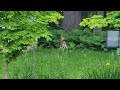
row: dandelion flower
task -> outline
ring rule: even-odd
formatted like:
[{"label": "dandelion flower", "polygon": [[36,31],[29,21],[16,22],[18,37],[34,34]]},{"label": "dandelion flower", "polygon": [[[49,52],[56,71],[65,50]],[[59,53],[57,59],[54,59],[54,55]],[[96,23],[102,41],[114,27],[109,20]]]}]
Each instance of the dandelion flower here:
[{"label": "dandelion flower", "polygon": [[106,63],[106,66],[110,66],[111,64],[110,63]]}]

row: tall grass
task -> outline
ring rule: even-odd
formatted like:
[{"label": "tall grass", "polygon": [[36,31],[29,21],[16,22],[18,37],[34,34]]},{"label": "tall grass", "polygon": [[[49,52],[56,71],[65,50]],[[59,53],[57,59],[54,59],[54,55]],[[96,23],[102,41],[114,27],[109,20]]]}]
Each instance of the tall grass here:
[{"label": "tall grass", "polygon": [[[116,78],[120,78],[120,69],[119,65],[120,63],[120,59],[119,61],[120,56],[118,56],[111,52],[104,52],[85,50],[75,50],[66,52],[66,51],[63,52],[57,49],[38,49],[34,54],[34,58],[31,56],[33,55],[32,52],[26,52],[22,55],[18,57],[16,61],[11,62],[9,66],[9,78],[14,79],[95,79],[93,78],[101,79]],[[3,72],[3,63],[4,62],[0,61],[0,78],[3,78],[4,73]]]}]

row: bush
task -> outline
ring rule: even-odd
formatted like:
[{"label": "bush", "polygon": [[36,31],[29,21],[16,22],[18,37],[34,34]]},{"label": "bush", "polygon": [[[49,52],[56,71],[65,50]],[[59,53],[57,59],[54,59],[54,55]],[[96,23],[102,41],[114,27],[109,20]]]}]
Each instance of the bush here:
[{"label": "bush", "polygon": [[105,41],[106,37],[106,32],[104,31],[99,32],[95,33],[90,32],[90,30],[85,30],[87,29],[83,30],[83,31],[80,37],[81,42],[80,47],[92,49],[97,50],[104,50],[106,45],[106,39]]},{"label": "bush", "polygon": [[60,37],[61,35],[65,37],[66,39],[67,34],[66,36],[67,33],[63,30],[50,30],[50,32],[52,35],[52,40],[48,42],[48,41],[45,40],[45,38],[41,38],[37,41],[39,42],[38,45],[39,46],[43,47],[44,48],[59,48],[60,46]]},{"label": "bush", "polygon": [[48,42],[43,38],[40,38],[39,41],[39,46],[42,46],[44,48],[59,48],[60,46],[60,36],[63,36],[65,39],[67,43],[68,47],[68,49],[74,49],[85,48],[95,50],[104,50],[106,49],[105,44],[106,46],[106,31],[100,31],[102,32],[93,33],[92,30],[91,32],[89,28],[85,28],[84,30],[75,29],[75,30],[68,31],[68,32],[64,30],[50,30],[50,31],[52,35],[52,40]]}]

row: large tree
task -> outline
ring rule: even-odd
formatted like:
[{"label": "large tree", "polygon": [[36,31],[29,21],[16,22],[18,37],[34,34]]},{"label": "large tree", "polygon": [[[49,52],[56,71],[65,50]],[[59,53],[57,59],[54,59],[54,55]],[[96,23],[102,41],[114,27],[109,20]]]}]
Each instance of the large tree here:
[{"label": "large tree", "polygon": [[80,28],[79,24],[81,21],[82,20],[81,15],[81,11],[63,11],[64,20],[63,18],[62,23],[63,24],[61,24],[63,29],[68,30],[77,29],[75,28]]},{"label": "large tree", "polygon": [[3,59],[5,62],[5,77],[7,80],[8,76],[8,67],[9,63],[22,53],[22,50],[26,49],[28,45],[36,45],[37,43],[36,38],[43,37],[44,37],[48,40],[49,40],[51,35],[48,31],[48,29],[49,23],[53,22],[57,24],[58,24],[58,19],[62,18],[62,16],[58,13],[54,11],[0,11],[0,51],[2,55]]},{"label": "large tree", "polygon": [[[105,12],[103,11],[97,11],[97,15],[100,15],[104,17]],[[98,32],[102,30],[102,28],[96,28],[92,31],[94,32]]]}]

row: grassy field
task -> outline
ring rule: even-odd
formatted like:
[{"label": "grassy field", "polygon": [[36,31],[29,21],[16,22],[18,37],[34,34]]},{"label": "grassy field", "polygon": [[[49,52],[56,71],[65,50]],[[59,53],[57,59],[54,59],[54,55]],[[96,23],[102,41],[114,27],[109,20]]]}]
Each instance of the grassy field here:
[{"label": "grassy field", "polygon": [[[17,60],[10,63],[9,66],[9,78],[12,79],[52,79],[95,79],[100,78],[104,79],[113,78],[120,78],[120,67],[119,69],[120,61],[120,56],[116,55],[115,52],[104,52],[85,50],[76,50],[65,52],[60,51],[57,49],[38,49],[34,54],[34,58],[32,52],[25,53],[17,58]],[[4,65],[2,60],[0,60],[0,78],[4,78]]]}]

